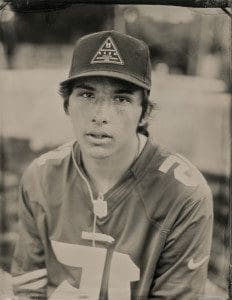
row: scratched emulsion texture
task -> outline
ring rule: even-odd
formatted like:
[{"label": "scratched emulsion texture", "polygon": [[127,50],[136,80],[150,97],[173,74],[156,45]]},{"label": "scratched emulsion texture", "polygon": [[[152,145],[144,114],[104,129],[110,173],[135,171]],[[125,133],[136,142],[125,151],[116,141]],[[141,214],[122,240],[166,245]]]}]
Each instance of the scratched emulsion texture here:
[{"label": "scratched emulsion texture", "polygon": [[[151,99],[158,104],[151,117],[149,131],[152,139],[184,155],[196,165],[209,179],[214,194],[215,214],[215,224],[213,245],[209,273],[210,280],[207,284],[207,294],[226,296],[228,264],[228,208],[229,194],[228,185],[230,157],[229,121],[230,99],[227,83],[228,79],[223,65],[229,64],[230,38],[230,19],[220,10],[199,10],[175,7],[147,6],[132,7],[116,6],[113,19],[107,18],[96,28],[107,29],[114,28],[143,38],[150,44],[153,62]],[[33,158],[45,151],[73,138],[71,126],[62,106],[62,100],[58,94],[58,85],[67,75],[71,58],[72,48],[71,42],[54,43],[56,37],[52,36],[53,42],[33,42],[29,40],[18,41],[10,69],[3,42],[0,43],[0,101],[2,154],[1,167],[1,184],[5,184],[1,188],[1,231],[0,241],[1,249],[0,262],[5,270],[9,271],[10,264],[17,232],[17,188],[22,173]],[[187,56],[187,68],[183,71],[179,65],[174,63],[173,53],[178,53],[181,39],[192,34],[192,41]],[[179,33],[172,40],[167,28],[167,24],[180,29]],[[57,19],[51,21],[50,17],[44,19],[46,29],[56,25]],[[167,57],[155,59],[158,50],[166,49]],[[82,34],[86,24],[84,23],[77,27],[78,35]],[[65,10],[58,14],[59,19],[69,11]],[[87,12],[86,23],[92,23]],[[47,32],[37,33],[41,36],[47,36]],[[6,284],[4,294],[10,293]],[[208,45],[216,40],[213,48]],[[72,10],[79,9],[75,5]],[[3,29],[4,21],[0,25]],[[11,281],[7,275],[7,282]],[[197,18],[198,24],[194,23]],[[216,22],[217,26],[212,26]]]}]

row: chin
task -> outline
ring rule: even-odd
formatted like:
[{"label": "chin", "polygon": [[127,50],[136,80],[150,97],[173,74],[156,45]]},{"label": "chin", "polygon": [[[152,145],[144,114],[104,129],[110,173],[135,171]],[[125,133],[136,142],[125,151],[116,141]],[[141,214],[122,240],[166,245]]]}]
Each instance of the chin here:
[{"label": "chin", "polygon": [[109,158],[113,153],[107,149],[103,149],[99,147],[94,147],[94,149],[89,149],[86,154],[90,157],[94,158],[95,159],[102,159]]}]

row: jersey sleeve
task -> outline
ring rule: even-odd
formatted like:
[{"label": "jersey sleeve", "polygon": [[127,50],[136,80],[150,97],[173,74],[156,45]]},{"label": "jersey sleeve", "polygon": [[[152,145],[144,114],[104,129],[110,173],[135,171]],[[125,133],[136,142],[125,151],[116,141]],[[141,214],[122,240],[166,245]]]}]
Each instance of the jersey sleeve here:
[{"label": "jersey sleeve", "polygon": [[38,203],[30,201],[29,196],[22,183],[19,190],[19,216],[18,239],[16,246],[11,269],[12,278],[14,293],[18,298],[16,299],[47,299],[46,295],[47,285],[47,271],[45,265],[44,251],[43,244],[39,235],[35,219],[35,211],[42,208],[38,207]]},{"label": "jersey sleeve", "polygon": [[156,270],[151,290],[150,299],[183,300],[200,300],[204,292],[211,247],[212,237],[213,216],[212,197],[211,192],[208,188],[204,190],[197,188],[179,214],[175,223],[169,233]]}]

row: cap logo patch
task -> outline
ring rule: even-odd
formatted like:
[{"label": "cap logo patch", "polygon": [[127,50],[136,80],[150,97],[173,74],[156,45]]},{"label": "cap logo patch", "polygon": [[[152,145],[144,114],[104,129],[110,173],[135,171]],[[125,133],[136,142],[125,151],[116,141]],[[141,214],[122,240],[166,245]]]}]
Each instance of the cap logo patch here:
[{"label": "cap logo patch", "polygon": [[112,37],[109,36],[103,43],[99,49],[96,53],[91,62],[91,64],[99,63],[103,63],[116,64],[124,65],[124,62],[112,38]]}]

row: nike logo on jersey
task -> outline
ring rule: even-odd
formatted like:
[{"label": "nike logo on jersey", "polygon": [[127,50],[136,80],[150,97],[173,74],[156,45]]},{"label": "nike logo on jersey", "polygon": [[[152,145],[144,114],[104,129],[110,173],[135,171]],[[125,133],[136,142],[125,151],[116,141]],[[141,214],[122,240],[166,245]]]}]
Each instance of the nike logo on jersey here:
[{"label": "nike logo on jersey", "polygon": [[198,262],[194,262],[193,258],[189,260],[188,264],[188,268],[191,270],[194,270],[198,268],[209,259],[209,255],[207,256],[206,256],[201,260]]}]

